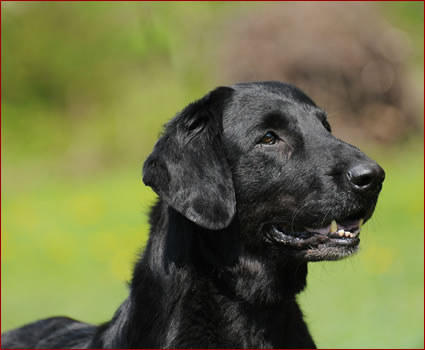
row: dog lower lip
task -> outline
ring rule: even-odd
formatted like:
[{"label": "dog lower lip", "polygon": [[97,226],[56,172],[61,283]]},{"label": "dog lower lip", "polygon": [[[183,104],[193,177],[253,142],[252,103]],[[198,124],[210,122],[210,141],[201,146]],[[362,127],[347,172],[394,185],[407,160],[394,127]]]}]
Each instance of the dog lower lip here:
[{"label": "dog lower lip", "polygon": [[315,235],[307,231],[297,232],[292,231],[291,233],[287,233],[278,226],[276,225],[272,225],[272,229],[275,236],[281,236],[279,237],[286,236],[291,236],[295,238],[296,239],[305,239]]}]

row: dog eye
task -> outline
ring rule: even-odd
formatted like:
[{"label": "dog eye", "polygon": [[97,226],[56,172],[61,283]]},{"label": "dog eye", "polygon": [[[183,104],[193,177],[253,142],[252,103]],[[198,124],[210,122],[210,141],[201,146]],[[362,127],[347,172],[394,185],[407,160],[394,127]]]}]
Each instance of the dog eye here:
[{"label": "dog eye", "polygon": [[261,144],[273,145],[274,144],[278,141],[278,138],[273,132],[269,131],[263,136],[259,142]]}]

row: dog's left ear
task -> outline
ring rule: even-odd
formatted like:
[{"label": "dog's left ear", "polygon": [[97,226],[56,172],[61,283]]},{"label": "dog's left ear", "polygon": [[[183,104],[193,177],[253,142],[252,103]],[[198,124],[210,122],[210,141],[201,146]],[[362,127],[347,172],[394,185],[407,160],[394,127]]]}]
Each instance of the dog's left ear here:
[{"label": "dog's left ear", "polygon": [[201,99],[189,105],[166,125],[165,131],[155,145],[153,151],[144,163],[143,172],[143,182],[149,186],[170,206],[190,220],[202,227],[213,230],[223,229],[229,225],[235,215],[236,203],[231,172],[223,149],[222,138],[222,121],[224,106],[231,99],[234,89],[226,87],[219,87],[208,94]]}]

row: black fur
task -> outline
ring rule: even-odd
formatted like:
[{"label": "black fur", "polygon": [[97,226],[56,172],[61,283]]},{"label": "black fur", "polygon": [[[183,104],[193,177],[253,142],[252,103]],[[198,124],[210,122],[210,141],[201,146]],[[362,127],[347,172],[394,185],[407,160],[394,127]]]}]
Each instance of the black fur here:
[{"label": "black fur", "polygon": [[339,140],[332,135],[324,112],[299,90],[289,85],[276,82],[259,82],[218,88],[187,107],[170,121],[144,166],[144,182],[156,191],[160,198],[150,213],[150,238],[142,257],[136,265],[130,287],[130,294],[110,321],[100,326],[93,326],[66,318],[50,318],[4,333],[2,339],[2,348],[315,348],[314,343],[303,320],[296,296],[306,285],[307,265],[308,261],[338,259],[357,251],[359,238],[340,239],[309,231],[329,225],[333,218],[338,222],[349,222],[363,218],[366,222],[372,215],[384,176],[383,170],[356,148]]}]

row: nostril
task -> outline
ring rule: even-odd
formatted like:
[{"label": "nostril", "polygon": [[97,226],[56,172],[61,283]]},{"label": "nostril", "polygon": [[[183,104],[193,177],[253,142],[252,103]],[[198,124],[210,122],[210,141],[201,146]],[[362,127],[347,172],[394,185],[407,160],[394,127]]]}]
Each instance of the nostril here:
[{"label": "nostril", "polygon": [[350,171],[348,174],[347,174],[350,181],[357,186],[361,187],[368,186],[373,180],[373,175],[370,173],[355,174],[354,177]]},{"label": "nostril", "polygon": [[363,163],[365,164],[359,164],[351,168],[346,174],[349,181],[356,189],[365,190],[376,187],[384,181],[385,174],[381,167],[376,164]]}]

